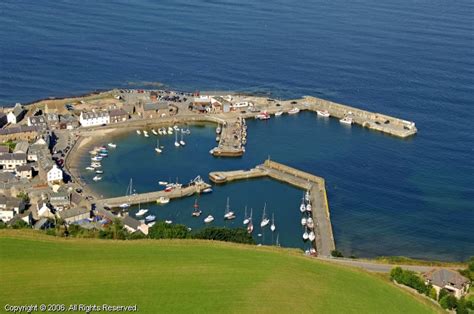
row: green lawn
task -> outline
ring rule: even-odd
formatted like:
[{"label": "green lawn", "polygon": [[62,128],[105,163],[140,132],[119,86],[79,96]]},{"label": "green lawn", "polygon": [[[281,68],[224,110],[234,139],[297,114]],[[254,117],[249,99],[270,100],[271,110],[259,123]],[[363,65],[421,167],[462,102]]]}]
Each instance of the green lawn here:
[{"label": "green lawn", "polygon": [[79,303],[94,304],[138,305],[139,313],[198,312],[207,313],[211,312],[324,313],[430,313],[438,311],[434,306],[394,286],[382,277],[349,268],[325,263],[304,257],[298,251],[192,240],[151,240],[129,241],[66,239],[55,238],[32,232],[13,230],[0,230],[0,312],[4,310],[4,304],[52,303],[75,304]]}]

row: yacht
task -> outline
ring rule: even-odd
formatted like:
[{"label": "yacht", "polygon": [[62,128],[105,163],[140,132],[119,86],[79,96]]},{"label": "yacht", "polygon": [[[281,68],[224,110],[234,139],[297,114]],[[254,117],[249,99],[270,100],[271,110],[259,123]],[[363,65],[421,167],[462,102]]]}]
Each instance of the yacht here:
[{"label": "yacht", "polygon": [[330,115],[328,111],[326,110],[317,110],[317,115],[321,117],[330,117]]},{"label": "yacht", "polygon": [[145,129],[143,132],[145,137],[149,137],[149,135],[147,131]]},{"label": "yacht", "polygon": [[276,227],[274,221],[274,215],[272,212],[272,223],[270,227],[270,228],[273,233],[276,229]]},{"label": "yacht", "polygon": [[142,216],[148,212],[148,209],[140,209],[136,214],[136,216],[140,217],[141,216]]},{"label": "yacht", "polygon": [[235,216],[234,212],[230,210],[229,201],[229,197],[227,197],[227,203],[225,212],[224,217],[225,220],[230,220],[235,218]]},{"label": "yacht", "polygon": [[98,174],[102,174],[105,172],[102,170],[96,170],[95,173]]},{"label": "yacht", "polygon": [[180,143],[178,142],[177,133],[175,133],[175,141],[174,145],[177,147],[180,147]]},{"label": "yacht", "polygon": [[205,223],[211,223],[214,219],[215,218],[211,215],[208,215],[204,220]]},{"label": "yacht", "polygon": [[305,231],[302,236],[304,241],[307,241],[309,237],[309,233],[308,233],[306,228],[305,227]]},{"label": "yacht", "polygon": [[84,169],[91,171],[92,171],[96,168],[89,166]]},{"label": "yacht", "polygon": [[282,115],[283,113],[283,111],[279,111],[275,113],[275,117],[278,117]]},{"label": "yacht", "polygon": [[288,114],[296,114],[300,112],[300,109],[296,107],[295,107],[288,111]]},{"label": "yacht", "polygon": [[156,216],[152,215],[149,215],[145,217],[145,222],[151,222],[156,220]]},{"label": "yacht", "polygon": [[266,216],[266,203],[265,203],[262,216],[261,225],[260,223],[261,228],[262,228],[266,227],[269,223],[270,221]]},{"label": "yacht", "polygon": [[108,143],[108,146],[112,148],[116,148],[118,146],[116,144],[112,143]]},{"label": "yacht", "polygon": [[247,205],[245,208],[245,213],[244,217],[243,224],[246,225],[250,222],[251,218],[249,217],[251,216],[247,217]]},{"label": "yacht", "polygon": [[308,239],[312,242],[314,241],[316,237],[314,232],[312,231],[311,231],[308,236]]},{"label": "yacht", "polygon": [[197,198],[196,198],[195,202],[193,206],[194,210],[193,208],[192,216],[194,217],[198,217],[200,216],[202,212],[199,208],[199,206]]},{"label": "yacht", "polygon": [[305,200],[308,201],[310,200],[310,195],[309,191],[306,191],[305,196]]},{"label": "yacht", "polygon": [[350,117],[346,116],[338,121],[340,121],[340,123],[350,125],[353,123],[353,119]]},{"label": "yacht", "polygon": [[97,175],[93,177],[94,182],[95,181],[99,181],[102,180],[102,177]]},{"label": "yacht", "polygon": [[131,207],[130,206],[130,204],[126,203],[124,203],[118,206],[123,209]]},{"label": "yacht", "polygon": [[183,130],[181,130],[181,138],[179,142],[181,146],[185,146],[186,144],[183,139]]},{"label": "yacht", "polygon": [[307,218],[306,217],[302,217],[301,220],[301,225],[304,226],[307,224]]},{"label": "yacht", "polygon": [[172,127],[168,127],[167,131],[167,135],[168,133],[169,135],[173,134],[173,128]]},{"label": "yacht", "polygon": [[157,140],[157,144],[155,148],[155,150],[157,153],[161,153],[162,151],[162,149],[160,149],[159,142],[159,140]]},{"label": "yacht", "polygon": [[312,218],[310,216],[309,218],[308,216],[306,225],[309,229],[313,229],[314,227],[314,222]]},{"label": "yacht", "polygon": [[156,202],[159,204],[166,204],[170,202],[170,199],[166,197],[161,196],[163,197],[158,198]]},{"label": "yacht", "polygon": [[136,133],[139,135],[141,135],[141,131],[140,130],[136,130]]},{"label": "yacht", "polygon": [[169,183],[168,182],[164,181],[159,181],[159,185],[165,186]]},{"label": "yacht", "polygon": [[175,131],[179,131],[179,127],[176,125],[174,125],[173,128]]},{"label": "yacht", "polygon": [[191,134],[191,132],[189,128],[188,128],[184,130],[182,130],[184,134],[189,135]]},{"label": "yacht", "polygon": [[154,135],[158,135],[158,132],[154,129],[151,130],[151,131]]}]

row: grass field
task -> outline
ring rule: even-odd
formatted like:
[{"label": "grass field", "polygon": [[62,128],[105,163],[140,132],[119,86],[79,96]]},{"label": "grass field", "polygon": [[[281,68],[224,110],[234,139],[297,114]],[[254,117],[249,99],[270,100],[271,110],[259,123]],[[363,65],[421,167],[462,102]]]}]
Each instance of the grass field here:
[{"label": "grass field", "polygon": [[0,230],[0,312],[4,311],[4,304],[54,303],[59,304],[112,304],[121,305],[138,304],[139,313],[213,312],[304,313],[432,313],[438,311],[434,305],[392,285],[387,279],[361,271],[325,263],[301,256],[299,251],[190,240],[150,240],[128,241],[65,239],[50,237],[30,231]]}]

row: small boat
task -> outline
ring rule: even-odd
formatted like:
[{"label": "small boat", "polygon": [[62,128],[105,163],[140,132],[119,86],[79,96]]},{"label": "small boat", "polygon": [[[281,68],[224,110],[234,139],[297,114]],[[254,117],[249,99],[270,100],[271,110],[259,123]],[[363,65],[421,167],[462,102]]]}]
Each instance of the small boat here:
[{"label": "small boat", "polygon": [[97,175],[98,176],[94,176],[93,179],[94,181],[98,181],[102,180],[102,177]]},{"label": "small boat", "polygon": [[158,134],[161,135],[163,135],[162,128],[159,128],[158,130]]},{"label": "small boat", "polygon": [[256,119],[261,120],[266,120],[270,119],[270,115],[265,111],[262,112],[255,116]]},{"label": "small boat", "polygon": [[307,217],[307,221],[306,225],[309,229],[313,229],[314,227],[314,222],[312,218],[310,216],[308,219]]},{"label": "small boat", "polygon": [[227,203],[225,212],[224,217],[225,220],[230,220],[235,218],[235,216],[234,212],[230,210],[229,201],[229,197],[227,197]]},{"label": "small boat", "polygon": [[303,195],[302,201],[300,207],[300,212],[302,212],[302,213],[306,211],[305,200],[304,196]]},{"label": "small boat", "polygon": [[265,203],[262,216],[261,225],[260,223],[261,228],[262,228],[266,227],[269,223],[270,221],[266,216],[266,203]]},{"label": "small boat", "polygon": [[350,125],[353,123],[353,119],[350,117],[347,116],[339,120],[341,122],[339,123]]},{"label": "small boat", "polygon": [[140,130],[136,130],[136,133],[139,135],[141,135],[141,131]]},{"label": "small boat", "polygon": [[108,143],[108,146],[112,148],[116,148],[118,146],[116,144],[112,143]]},{"label": "small boat", "polygon": [[247,217],[247,205],[245,208],[245,212],[244,217],[243,224],[246,225],[250,222],[251,218],[250,217],[252,216]]},{"label": "small boat", "polygon": [[306,191],[305,195],[305,199],[306,201],[310,201],[310,195],[309,191]]},{"label": "small boat", "polygon": [[272,223],[270,227],[270,228],[273,233],[276,229],[276,227],[274,221],[274,215],[272,212]]},{"label": "small boat", "polygon": [[151,130],[151,131],[154,135],[158,135],[158,132],[154,129]]},{"label": "small boat", "polygon": [[174,125],[173,128],[175,131],[179,131],[179,127],[176,125]]},{"label": "small boat", "polygon": [[145,217],[145,221],[148,222],[150,222],[156,220],[156,216],[152,215],[149,215]]},{"label": "small boat", "polygon": [[140,209],[135,215],[139,217],[140,216],[142,216],[148,212],[148,209]]},{"label": "small boat", "polygon": [[162,149],[160,149],[159,142],[159,140],[157,140],[157,144],[155,148],[155,151],[158,153],[162,153]]},{"label": "small boat", "polygon": [[311,212],[312,210],[311,202],[310,204],[309,202],[306,206],[306,211]]},{"label": "small boat", "polygon": [[180,147],[180,143],[178,142],[177,133],[175,133],[175,141],[174,145],[177,147]]},{"label": "small boat", "polygon": [[220,135],[216,136],[216,142],[219,142],[220,140],[220,136],[218,136]]},{"label": "small boat", "polygon": [[92,171],[96,168],[89,166],[84,169],[91,171]]},{"label": "small boat", "polygon": [[185,129],[187,130],[182,130],[184,134],[189,135],[191,134],[191,132],[189,128]]},{"label": "small boat", "polygon": [[143,133],[145,137],[149,137],[149,135],[147,131],[145,130],[144,129]]},{"label": "small boat", "polygon": [[91,161],[97,161],[95,162],[102,161],[103,157],[99,155],[100,156],[97,156],[91,157]]},{"label": "small boat", "polygon": [[288,111],[288,114],[296,114],[300,112],[300,109],[296,107],[295,107]]},{"label": "small boat", "polygon": [[130,204],[126,203],[124,203],[118,206],[123,209],[131,207],[130,206]]},{"label": "small boat", "polygon": [[314,232],[312,230],[308,235],[308,239],[312,242],[314,241],[316,237]]},{"label": "small boat", "polygon": [[167,131],[167,135],[168,133],[169,135],[173,134],[173,128],[172,127],[168,127]]},{"label": "small boat", "polygon": [[108,157],[108,153],[102,152],[98,154],[100,155],[99,156],[103,158],[104,157]]},{"label": "small boat", "polygon": [[307,224],[307,219],[304,217],[302,217],[301,220],[301,225],[304,226]]},{"label": "small boat", "polygon": [[95,173],[98,174],[102,174],[105,172],[102,170],[96,170]]},{"label": "small boat", "polygon": [[150,227],[154,226],[156,223],[157,222],[153,221],[146,224],[148,225],[146,226]]},{"label": "small boat", "polygon": [[204,220],[205,223],[211,223],[214,219],[215,218],[211,215],[208,215]]},{"label": "small boat", "polygon": [[222,130],[221,131],[221,127],[219,124],[218,127],[216,129],[216,134],[220,134]]},{"label": "small boat", "polygon": [[302,236],[304,241],[307,241],[309,237],[309,233],[308,233],[306,228],[305,227],[305,231]]},{"label": "small boat", "polygon": [[165,223],[168,224],[172,224],[172,220],[165,220]]},{"label": "small boat", "polygon": [[250,235],[252,233],[254,228],[253,225],[252,221],[251,219],[247,226],[247,231]]},{"label": "small boat", "polygon": [[317,110],[317,115],[321,117],[330,117],[330,115],[328,111],[326,110]]},{"label": "small boat", "polygon": [[202,212],[199,208],[199,206],[197,198],[196,197],[193,207],[194,208],[192,214],[193,217],[198,217],[200,216]]},{"label": "small boat", "polygon": [[164,181],[159,181],[159,185],[165,186],[169,183],[168,182]]},{"label": "small boat", "polygon": [[278,117],[282,115],[283,113],[283,111],[279,111],[274,114],[276,118],[277,117]]},{"label": "small boat", "polygon": [[211,193],[213,191],[212,188],[211,189],[210,187],[205,189],[201,192],[204,193]]},{"label": "small boat", "polygon": [[170,199],[166,197],[161,196],[163,197],[158,198],[156,202],[159,204],[166,204],[170,202]]},{"label": "small boat", "polygon": [[96,162],[94,163],[92,163],[91,166],[93,168],[100,168],[101,166],[101,164]]},{"label": "small boat", "polygon": [[186,144],[183,139],[183,132],[181,129],[181,138],[179,142],[181,146],[185,146]]}]

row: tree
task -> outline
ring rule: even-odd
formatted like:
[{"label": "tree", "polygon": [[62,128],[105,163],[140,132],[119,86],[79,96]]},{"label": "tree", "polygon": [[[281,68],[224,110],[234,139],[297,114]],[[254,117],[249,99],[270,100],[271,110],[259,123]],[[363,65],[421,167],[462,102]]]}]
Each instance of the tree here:
[{"label": "tree", "polygon": [[21,220],[16,221],[12,226],[13,229],[21,229],[29,227],[29,225],[24,221],[20,219]]},{"label": "tree", "polygon": [[430,288],[428,296],[434,300],[437,300],[437,295],[436,291],[432,286],[431,289]]},{"label": "tree", "polygon": [[30,200],[29,195],[25,192],[24,191],[20,192],[17,196],[17,198],[20,198],[25,204],[29,204]]},{"label": "tree", "polygon": [[457,303],[457,301],[455,297],[453,295],[449,294],[447,295],[446,295],[441,298],[440,297],[439,304],[440,304],[442,308],[446,309],[450,309],[450,310],[456,307]]},{"label": "tree", "polygon": [[171,224],[167,224],[162,221],[157,223],[149,229],[148,237],[155,239],[182,239],[190,237],[189,231],[185,225],[177,224],[175,225]]},{"label": "tree", "polygon": [[341,252],[337,250],[332,250],[331,252],[331,256],[336,257],[344,257],[342,253],[343,252]]},{"label": "tree", "polygon": [[401,281],[401,277],[403,273],[403,271],[401,267],[396,267],[391,270],[390,275],[391,280],[395,280],[395,281],[399,282]]}]

